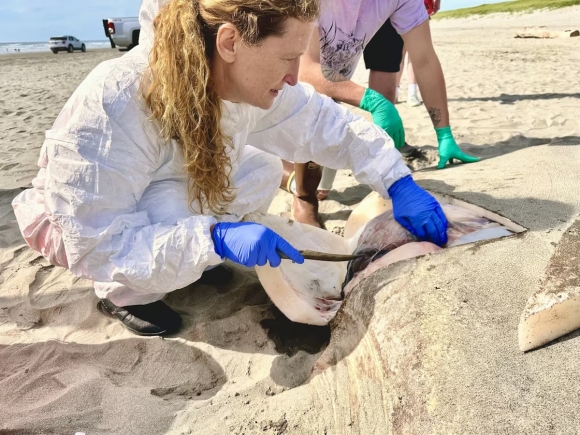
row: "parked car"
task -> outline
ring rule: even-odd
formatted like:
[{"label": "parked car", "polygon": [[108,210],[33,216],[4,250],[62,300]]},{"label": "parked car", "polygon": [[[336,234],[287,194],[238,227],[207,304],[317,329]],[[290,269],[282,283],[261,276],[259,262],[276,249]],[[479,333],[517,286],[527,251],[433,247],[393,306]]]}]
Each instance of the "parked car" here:
[{"label": "parked car", "polygon": [[69,53],[73,53],[74,50],[81,50],[82,52],[86,52],[86,48],[85,44],[81,41],[74,37],[69,35],[64,35],[66,36],[51,37],[49,41],[49,47],[54,54],[56,54],[60,51],[66,51]]},{"label": "parked car", "polygon": [[130,50],[139,44],[140,28],[140,24],[137,17],[121,17],[117,18],[113,18],[103,19],[103,23],[106,36],[111,39],[114,45],[118,46],[120,50]]}]

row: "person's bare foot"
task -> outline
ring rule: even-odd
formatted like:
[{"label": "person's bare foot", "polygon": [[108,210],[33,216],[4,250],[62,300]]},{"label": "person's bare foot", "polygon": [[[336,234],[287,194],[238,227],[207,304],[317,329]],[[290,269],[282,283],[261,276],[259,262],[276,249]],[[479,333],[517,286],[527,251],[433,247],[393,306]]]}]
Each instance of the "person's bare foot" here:
[{"label": "person's bare foot", "polygon": [[316,197],[312,198],[307,196],[300,197],[294,194],[293,198],[292,213],[292,219],[303,224],[311,225],[319,228],[323,228],[322,222],[318,212],[318,201]]},{"label": "person's bare foot", "polygon": [[331,190],[319,189],[317,191],[317,199],[320,201],[324,200],[327,198],[330,191]]}]

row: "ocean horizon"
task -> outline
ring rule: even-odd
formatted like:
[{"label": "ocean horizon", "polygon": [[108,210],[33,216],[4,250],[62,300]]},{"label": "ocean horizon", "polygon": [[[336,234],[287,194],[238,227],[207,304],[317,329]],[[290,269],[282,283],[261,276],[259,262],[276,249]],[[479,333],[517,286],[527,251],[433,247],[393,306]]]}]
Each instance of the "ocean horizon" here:
[{"label": "ocean horizon", "polygon": [[[46,41],[26,42],[0,42],[0,54],[25,53],[50,51],[48,44],[48,38]],[[110,48],[110,43],[108,39],[103,40],[90,40],[82,41],[85,43],[87,50],[93,49]]]}]

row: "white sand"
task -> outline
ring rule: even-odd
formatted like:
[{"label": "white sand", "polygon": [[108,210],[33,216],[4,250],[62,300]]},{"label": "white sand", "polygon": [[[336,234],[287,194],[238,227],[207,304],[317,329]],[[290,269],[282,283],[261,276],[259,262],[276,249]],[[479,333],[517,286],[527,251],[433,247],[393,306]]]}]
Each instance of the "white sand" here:
[{"label": "white sand", "polygon": [[[173,338],[139,338],[124,330],[119,323],[99,314],[90,282],[74,278],[68,271],[51,267],[21,240],[10,205],[11,199],[33,179],[43,134],[83,77],[99,62],[121,55],[115,49],[73,54],[25,54],[0,56],[0,398],[0,432],[26,434],[241,434],[508,433],[577,433],[577,377],[574,373],[580,350],[577,337],[523,356],[517,349],[517,324],[521,310],[538,282],[563,231],[580,211],[577,192],[578,154],[575,146],[537,146],[580,143],[578,66],[580,62],[580,38],[545,40],[514,39],[515,31],[530,25],[543,25],[556,30],[580,28],[580,7],[533,14],[433,22],[433,38],[445,72],[453,130],[462,149],[487,158],[481,163],[435,171],[435,136],[424,107],[412,108],[398,104],[410,142],[426,150],[426,159],[412,162],[417,180],[432,190],[452,194],[502,214],[531,229],[527,236],[476,248],[462,247],[442,253],[428,264],[412,260],[396,268],[392,287],[386,275],[378,273],[371,298],[355,292],[345,304],[345,315],[357,316],[353,322],[335,322],[332,343],[318,367],[324,370],[306,382],[329,339],[329,329],[290,324],[275,311],[253,273],[237,267],[234,284],[219,289],[196,284],[168,295],[167,302],[184,316],[184,329]],[[412,346],[426,338],[411,328],[398,327],[388,313],[406,306],[388,300],[405,275],[414,272],[407,301],[423,316],[427,340],[411,360],[417,373],[398,368],[394,377],[385,376],[377,361],[386,361],[375,344],[392,337]],[[320,205],[329,230],[340,231],[351,210],[369,191],[345,171],[340,171],[333,193]],[[274,213],[289,213],[289,195],[281,191],[270,209]],[[400,389],[413,399],[394,409],[393,401]],[[359,67],[355,79],[366,84],[366,72]],[[342,360],[335,366],[324,368],[332,355]],[[437,285],[441,293],[424,293]],[[471,305],[461,306],[463,294]]]}]

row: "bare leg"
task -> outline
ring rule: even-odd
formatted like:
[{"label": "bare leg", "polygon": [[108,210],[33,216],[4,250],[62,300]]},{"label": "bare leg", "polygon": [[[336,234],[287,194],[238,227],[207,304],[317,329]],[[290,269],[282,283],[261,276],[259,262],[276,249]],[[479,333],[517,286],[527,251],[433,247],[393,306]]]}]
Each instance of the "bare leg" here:
[{"label": "bare leg", "polygon": [[397,73],[397,77],[396,86],[399,87],[400,87],[401,80],[402,78],[405,65],[405,61],[406,49],[403,45],[402,55],[399,72]]},{"label": "bare leg", "polygon": [[306,224],[318,227],[322,227],[320,217],[318,214],[318,207],[317,188],[321,180],[322,174],[322,167],[312,162],[304,164],[295,163],[296,191],[294,197],[292,209],[293,213],[293,218],[297,221]]},{"label": "bare leg", "polygon": [[412,85],[417,85],[417,81],[415,77],[413,66],[409,58],[407,61],[407,75],[408,83],[409,85],[414,84]]},{"label": "bare leg", "polygon": [[397,84],[397,77],[398,73],[386,72],[378,71],[374,70],[370,70],[369,75],[369,88],[373,89],[381,94],[388,100],[395,105],[396,90]]},{"label": "bare leg", "polygon": [[[394,104],[396,103],[396,97],[397,81],[399,73],[370,70],[369,75],[369,88],[370,88],[382,94],[389,101]],[[406,143],[402,148],[398,149],[404,157],[410,157],[418,150]]]},{"label": "bare leg", "polygon": [[[322,170],[322,177],[319,185],[317,189],[317,199],[320,201],[326,199],[330,190],[332,189],[332,185],[336,176],[337,170],[324,167]],[[283,175],[280,187],[285,190],[293,194],[296,193],[295,163],[283,160]]]},{"label": "bare leg", "polygon": [[[295,163],[283,160],[283,175],[280,187],[288,191],[293,194],[292,215],[293,219],[299,222],[321,228],[322,226],[321,220],[318,214],[318,207],[317,188],[321,180],[322,174],[322,167],[312,162],[306,163]],[[291,184],[295,184],[295,188],[291,189]]]}]

